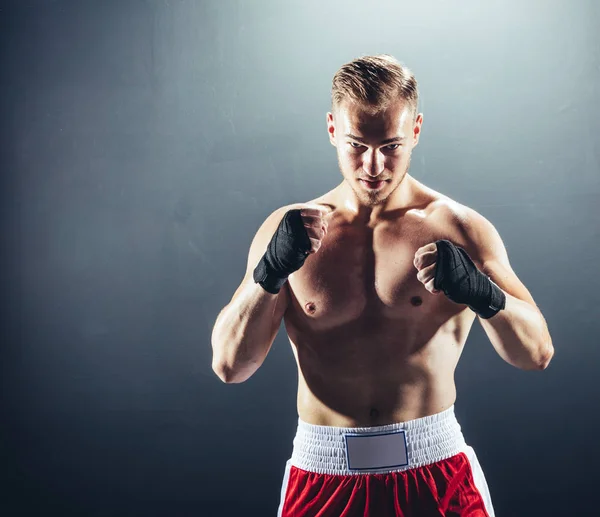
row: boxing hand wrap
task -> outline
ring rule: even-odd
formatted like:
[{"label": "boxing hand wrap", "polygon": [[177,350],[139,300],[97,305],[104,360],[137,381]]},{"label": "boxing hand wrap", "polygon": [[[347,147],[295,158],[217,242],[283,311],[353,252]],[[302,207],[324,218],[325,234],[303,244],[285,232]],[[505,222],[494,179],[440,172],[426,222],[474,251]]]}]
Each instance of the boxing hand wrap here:
[{"label": "boxing hand wrap", "polygon": [[465,250],[446,240],[440,240],[436,242],[438,257],[437,255],[434,289],[442,290],[449,299],[457,303],[466,304],[477,314],[484,319],[490,318],[505,308],[506,297],[503,291],[488,277],[477,268]]},{"label": "boxing hand wrap", "polygon": [[299,209],[288,211],[284,216],[270,242],[265,253],[254,270],[253,275],[253,280],[271,294],[278,294],[290,274],[302,267],[311,249],[311,242],[303,222]]}]

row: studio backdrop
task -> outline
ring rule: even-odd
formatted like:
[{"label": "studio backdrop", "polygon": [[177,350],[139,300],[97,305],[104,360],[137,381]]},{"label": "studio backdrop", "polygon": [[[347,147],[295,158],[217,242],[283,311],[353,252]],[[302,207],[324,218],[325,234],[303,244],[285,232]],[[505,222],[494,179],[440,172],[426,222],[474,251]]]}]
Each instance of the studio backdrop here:
[{"label": "studio backdrop", "polygon": [[479,324],[475,322],[456,372],[456,414],[485,471],[498,517],[595,516],[600,475],[599,415],[600,255],[600,4],[594,0],[278,1],[274,0],[24,1],[2,2],[0,9],[0,168],[2,243],[0,513],[4,516],[187,517],[274,516],[296,425],[296,367],[283,325],[263,366],[244,384],[223,384],[211,369],[211,332],[219,311],[228,303],[244,275],[250,242],[267,215],[283,205],[308,201],[335,187],[342,179],[325,127],[333,74],[343,64],[362,55],[388,53],[407,65],[418,79],[424,128],[409,171],[420,182],[478,211],[496,225],[516,273],[531,292],[548,323],[556,354],[547,370],[532,372],[512,368],[497,355]]}]

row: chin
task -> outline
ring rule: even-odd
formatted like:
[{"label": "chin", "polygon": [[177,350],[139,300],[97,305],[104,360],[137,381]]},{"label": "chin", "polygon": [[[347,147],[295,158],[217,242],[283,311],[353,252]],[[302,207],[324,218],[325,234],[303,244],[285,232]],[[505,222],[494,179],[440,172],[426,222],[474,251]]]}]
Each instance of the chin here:
[{"label": "chin", "polygon": [[390,194],[390,185],[386,186],[379,191],[371,192],[363,190],[361,186],[357,188],[352,188],[354,192],[363,205],[368,206],[375,206],[384,203],[388,198]]}]

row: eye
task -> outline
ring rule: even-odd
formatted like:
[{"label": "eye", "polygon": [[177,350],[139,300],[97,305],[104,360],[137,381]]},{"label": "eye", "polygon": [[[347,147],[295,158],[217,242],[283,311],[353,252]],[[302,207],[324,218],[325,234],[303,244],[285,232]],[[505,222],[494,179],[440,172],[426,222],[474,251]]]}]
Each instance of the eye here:
[{"label": "eye", "polygon": [[391,144],[385,147],[389,150],[395,150],[401,145],[399,144]]},{"label": "eye", "polygon": [[362,147],[362,144],[355,142],[350,142],[351,147],[352,147],[356,149]]}]

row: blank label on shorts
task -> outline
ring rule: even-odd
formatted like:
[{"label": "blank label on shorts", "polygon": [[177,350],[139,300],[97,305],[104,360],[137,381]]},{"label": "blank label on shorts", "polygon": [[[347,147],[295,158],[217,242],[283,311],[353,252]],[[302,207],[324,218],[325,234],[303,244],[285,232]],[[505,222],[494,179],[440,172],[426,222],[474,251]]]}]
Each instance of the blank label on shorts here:
[{"label": "blank label on shorts", "polygon": [[346,453],[349,470],[365,470],[396,467],[400,467],[408,465],[407,451],[405,434],[405,430],[401,430],[388,433],[368,434],[344,434],[346,445]]}]

